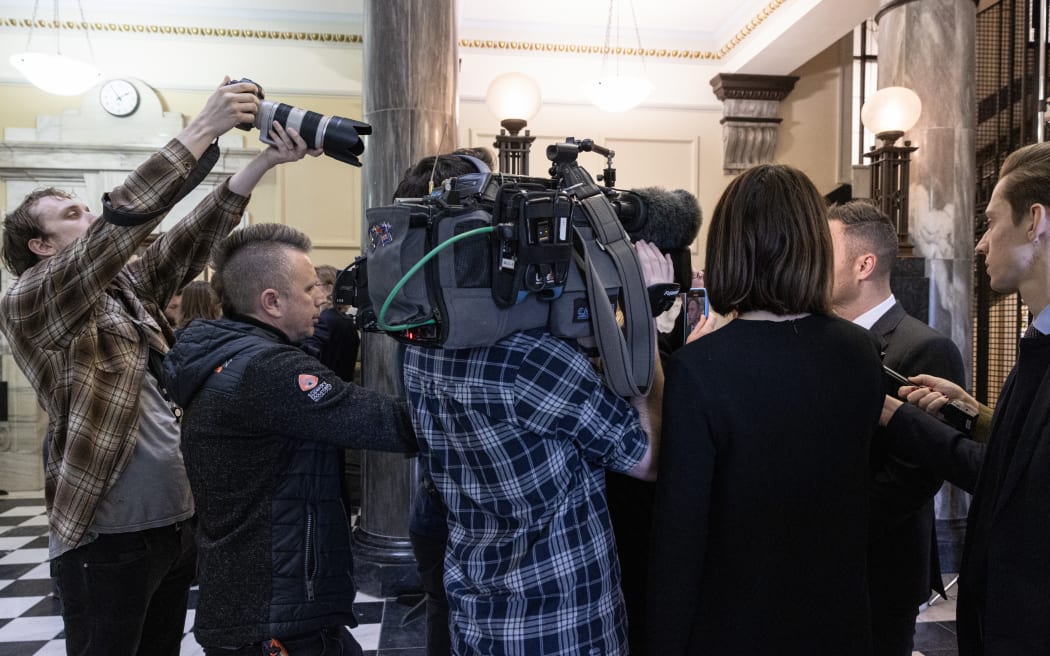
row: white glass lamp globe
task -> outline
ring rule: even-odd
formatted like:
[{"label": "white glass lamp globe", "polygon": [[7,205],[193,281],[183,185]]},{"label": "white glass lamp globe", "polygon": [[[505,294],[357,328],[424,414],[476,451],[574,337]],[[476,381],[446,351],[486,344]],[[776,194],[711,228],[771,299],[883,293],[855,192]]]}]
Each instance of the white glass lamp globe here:
[{"label": "white glass lamp globe", "polygon": [[515,121],[520,121],[522,126],[537,114],[541,106],[542,98],[539,86],[534,79],[520,72],[510,72],[498,76],[490,83],[486,95],[486,105],[493,116],[502,121],[510,120]]},{"label": "white glass lamp globe", "polygon": [[922,105],[921,101],[915,92],[904,87],[893,86],[880,89],[861,107],[861,120],[865,127],[881,139],[894,141],[915,125],[921,115]]},{"label": "white glass lamp globe", "polygon": [[57,95],[80,95],[98,83],[102,77],[98,69],[89,63],[61,55],[35,52],[25,52],[12,55],[9,60],[13,67],[21,73],[30,83],[46,92]]},{"label": "white glass lamp globe", "polygon": [[607,112],[621,112],[630,110],[638,106],[652,93],[654,86],[649,80],[638,77],[613,75],[590,81],[584,88],[589,101],[600,109]]}]

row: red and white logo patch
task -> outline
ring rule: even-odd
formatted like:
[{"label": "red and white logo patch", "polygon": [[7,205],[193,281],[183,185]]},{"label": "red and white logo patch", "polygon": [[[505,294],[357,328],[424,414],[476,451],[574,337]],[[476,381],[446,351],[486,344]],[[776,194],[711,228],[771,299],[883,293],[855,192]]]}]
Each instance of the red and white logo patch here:
[{"label": "red and white logo patch", "polygon": [[332,384],[314,375],[306,374],[300,374],[297,380],[300,390],[305,393],[313,402],[317,403],[327,395],[333,388]]}]

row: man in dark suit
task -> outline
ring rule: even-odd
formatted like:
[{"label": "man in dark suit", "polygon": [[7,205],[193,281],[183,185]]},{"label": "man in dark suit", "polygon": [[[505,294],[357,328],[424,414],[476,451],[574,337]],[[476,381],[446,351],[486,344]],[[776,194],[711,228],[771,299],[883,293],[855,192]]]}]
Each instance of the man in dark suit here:
[{"label": "man in dark suit", "polygon": [[[886,453],[883,440],[872,441],[868,560],[871,621],[875,656],[909,656],[912,651],[915,622],[919,608],[933,589],[941,589],[934,522],[933,497],[943,482],[935,473]],[[928,372],[962,385],[965,375],[960,351],[951,340],[908,314],[891,293],[890,279],[897,253],[898,237],[890,219],[868,202],[856,201],[829,208],[829,222],[835,253],[833,304],[837,314],[874,332],[884,343],[884,364],[905,375]],[[896,394],[896,384],[887,383],[887,393]]]},{"label": "man in dark suit", "polygon": [[976,408],[976,402],[959,387],[933,377],[921,376],[913,381],[918,385],[898,390],[919,408],[888,396],[881,421],[887,427],[888,447],[893,452],[937,469],[945,478],[973,491],[960,572],[957,624],[960,656],[999,656],[1050,653],[1050,558],[1046,558],[1050,535],[1050,381],[1050,245],[1050,143],[1039,143],[1017,150],[1006,158],[986,210],[989,225],[975,250],[984,257],[992,289],[1001,293],[1019,292],[1035,319],[1019,344],[1017,361],[997,400],[986,450],[976,448],[972,440],[921,412],[937,413],[950,397]]}]

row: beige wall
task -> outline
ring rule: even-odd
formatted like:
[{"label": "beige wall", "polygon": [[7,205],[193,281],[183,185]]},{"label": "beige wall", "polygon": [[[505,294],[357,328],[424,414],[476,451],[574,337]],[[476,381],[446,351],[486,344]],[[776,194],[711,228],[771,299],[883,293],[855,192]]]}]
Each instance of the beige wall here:
[{"label": "beige wall", "polygon": [[[617,186],[623,188],[658,186],[670,189],[683,188],[697,195],[706,221],[694,249],[694,266],[701,268],[708,220],[722,191],[733,177],[722,170],[722,106],[699,109],[645,108],[621,114],[600,113],[589,107],[546,104],[528,126],[535,139],[531,153],[531,175],[545,176],[548,163],[544,156],[546,145],[572,136],[578,139],[589,138],[616,150]],[[794,72],[800,79],[781,107],[782,118],[775,161],[797,167],[809,175],[821,193],[827,193],[844,181],[840,173],[842,50],[837,43]],[[491,147],[499,126],[482,101],[464,101],[461,106],[460,145]],[[583,154],[579,161],[594,176],[604,167],[604,159],[594,154]],[[707,80],[690,79],[681,83],[710,85]]]},{"label": "beige wall", "polygon": [[[842,81],[841,46],[834,44],[791,74],[800,77],[794,89],[782,105],[782,120],[776,154],[777,162],[797,167],[808,175],[821,193],[828,193],[841,183],[850,181],[841,179],[842,166],[840,145],[843,134],[841,99],[843,83],[849,84],[849,80]],[[849,108],[845,108],[845,115],[849,117]]]}]

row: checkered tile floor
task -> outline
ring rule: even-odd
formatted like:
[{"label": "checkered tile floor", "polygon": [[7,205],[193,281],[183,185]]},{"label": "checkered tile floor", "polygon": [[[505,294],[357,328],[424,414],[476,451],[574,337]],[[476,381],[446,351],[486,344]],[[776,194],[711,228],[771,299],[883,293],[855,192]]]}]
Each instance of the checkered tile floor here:
[{"label": "checkered tile floor", "polygon": [[[16,493],[0,497],[0,656],[65,655],[60,603],[54,595],[47,560],[47,529],[44,504],[40,494]],[[359,593],[354,608],[360,623],[352,632],[368,656],[423,656],[424,633],[422,615],[415,615],[413,620],[405,622],[411,606],[393,599],[377,599]],[[916,656],[956,656],[954,588],[947,599],[925,609],[920,615],[915,638]],[[181,654],[185,656],[204,654],[191,634],[196,602],[196,588],[191,593]]]},{"label": "checkered tile floor", "polygon": [[[61,656],[66,654],[60,602],[54,595],[47,559],[47,527],[44,504],[41,494],[15,493],[0,497],[0,656]],[[394,599],[382,600],[359,593],[353,607],[361,625],[351,631],[365,651],[366,656],[422,656],[424,643],[423,620],[421,615],[401,626],[411,607]],[[192,634],[197,592],[195,587],[191,591],[181,655],[187,656],[204,654]]]}]

